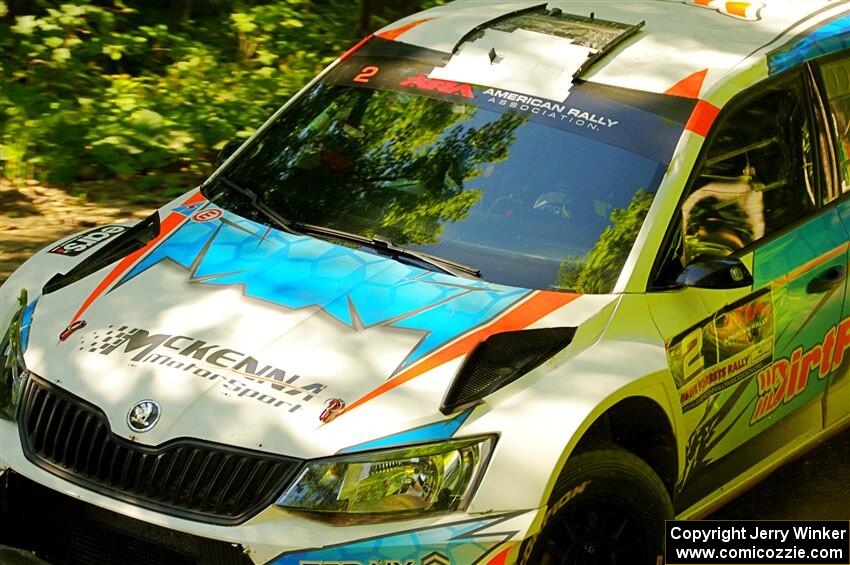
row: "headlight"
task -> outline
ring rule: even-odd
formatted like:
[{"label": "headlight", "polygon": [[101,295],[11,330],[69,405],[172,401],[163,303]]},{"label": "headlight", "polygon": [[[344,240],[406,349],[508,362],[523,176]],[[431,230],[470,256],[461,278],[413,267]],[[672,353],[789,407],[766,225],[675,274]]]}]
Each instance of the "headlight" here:
[{"label": "headlight", "polygon": [[290,509],[308,512],[315,518],[337,523],[372,522],[403,517],[407,515],[460,510],[465,509],[475,489],[492,450],[494,437],[447,441],[384,451],[376,451],[309,462],[297,479],[278,500],[276,504]]},{"label": "headlight", "polygon": [[26,291],[22,290],[19,299],[19,309],[14,315],[0,342],[0,419],[14,420],[19,399],[27,373],[23,355],[26,345],[26,340],[28,336],[29,324],[34,308],[35,302],[28,306]]}]

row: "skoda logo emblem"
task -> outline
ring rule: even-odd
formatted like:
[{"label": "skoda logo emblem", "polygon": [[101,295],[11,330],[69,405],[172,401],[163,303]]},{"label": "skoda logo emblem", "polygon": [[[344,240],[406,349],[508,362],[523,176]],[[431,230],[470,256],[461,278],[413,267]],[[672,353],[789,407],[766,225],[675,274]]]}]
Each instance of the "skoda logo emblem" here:
[{"label": "skoda logo emblem", "polygon": [[132,407],[127,416],[127,422],[130,429],[136,432],[142,433],[148,431],[155,426],[158,421],[161,414],[161,408],[159,404],[152,400],[142,400]]}]

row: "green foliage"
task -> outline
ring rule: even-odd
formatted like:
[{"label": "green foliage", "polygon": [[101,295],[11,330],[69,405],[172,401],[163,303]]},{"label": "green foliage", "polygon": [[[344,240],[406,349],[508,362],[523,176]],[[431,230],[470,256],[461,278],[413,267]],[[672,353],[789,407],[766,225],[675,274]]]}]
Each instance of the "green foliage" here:
[{"label": "green foliage", "polygon": [[614,286],[653,201],[653,194],[643,189],[639,189],[626,208],[613,210],[610,215],[611,226],[605,228],[598,241],[585,258],[575,257],[567,258],[562,262],[557,281],[557,287],[584,293],[610,293]]},{"label": "green foliage", "polygon": [[116,177],[132,179],[136,189],[148,190],[164,184],[189,185],[208,172],[212,158],[231,139],[247,136],[282,103],[365,32],[363,22],[378,25],[437,2],[393,0],[375,8],[367,1],[319,0],[245,0],[233,3],[222,0],[97,0],[65,4],[59,0],[5,1],[0,12],[0,174],[10,179],[32,176],[61,185],[78,180]]}]

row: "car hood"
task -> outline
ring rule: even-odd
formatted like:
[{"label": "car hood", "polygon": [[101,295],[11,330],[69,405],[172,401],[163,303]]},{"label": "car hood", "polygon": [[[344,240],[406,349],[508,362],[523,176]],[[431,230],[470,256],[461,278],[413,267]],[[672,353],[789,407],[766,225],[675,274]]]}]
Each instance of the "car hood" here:
[{"label": "car hood", "polygon": [[[409,266],[394,260],[309,237],[285,233],[221,210],[196,194],[181,205],[163,208],[161,235],[142,250],[64,288],[40,297],[30,329],[26,360],[31,371],[90,402],[105,413],[115,434],[154,446],[178,437],[191,437],[301,457],[317,457],[445,418],[438,410],[442,397],[464,358],[481,341],[494,333],[530,327],[577,325],[611,302],[612,298],[535,291],[458,278]],[[143,434],[131,431],[127,423],[128,412],[138,401],[152,398],[162,406],[159,424]],[[346,406],[331,419],[325,409],[339,399]],[[63,340],[58,336],[72,321],[76,330]]]}]

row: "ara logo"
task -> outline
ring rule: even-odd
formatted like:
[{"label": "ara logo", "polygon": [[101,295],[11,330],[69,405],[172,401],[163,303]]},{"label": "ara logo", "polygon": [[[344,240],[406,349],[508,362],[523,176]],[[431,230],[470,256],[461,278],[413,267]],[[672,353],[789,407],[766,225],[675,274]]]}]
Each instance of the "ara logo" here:
[{"label": "ara logo", "polygon": [[440,93],[461,96],[468,98],[473,98],[474,96],[472,88],[469,84],[461,83],[445,80],[428,78],[424,75],[418,75],[406,79],[399,84],[399,86],[411,87],[427,91],[435,91]]},{"label": "ara logo", "polygon": [[122,233],[128,229],[126,226],[114,225],[110,225],[97,228],[76,236],[59,244],[48,251],[49,253],[70,256],[76,256]]}]

